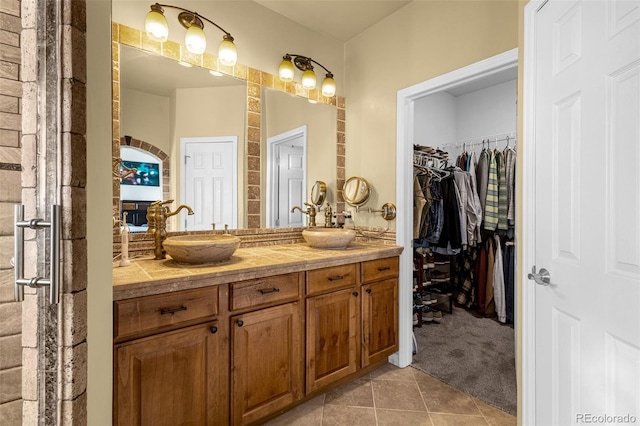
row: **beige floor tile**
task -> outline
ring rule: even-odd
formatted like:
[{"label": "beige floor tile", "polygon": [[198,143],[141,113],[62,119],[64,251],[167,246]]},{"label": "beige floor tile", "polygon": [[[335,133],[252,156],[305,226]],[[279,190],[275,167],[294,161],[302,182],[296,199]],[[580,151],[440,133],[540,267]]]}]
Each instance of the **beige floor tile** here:
[{"label": "beige floor tile", "polygon": [[398,410],[376,409],[377,425],[380,426],[433,426],[429,414],[425,412],[403,411]]},{"label": "beige floor tile", "polygon": [[443,386],[435,382],[417,381],[418,385],[422,393],[422,396],[429,412],[434,413],[459,414],[466,415],[474,415],[478,416],[482,415],[472,397],[458,390],[447,385]]},{"label": "beige floor tile", "polygon": [[370,373],[371,379],[376,380],[389,380],[408,381],[415,382],[414,371],[415,369],[411,367],[401,368],[395,366],[391,364],[386,364],[381,367],[375,370]]},{"label": "beige floor tile", "polygon": [[482,416],[454,415],[456,414],[436,414],[430,413],[431,418],[434,426],[487,426],[488,424]]},{"label": "beige floor tile", "polygon": [[316,426],[324,425],[347,426],[395,426],[514,426],[518,423],[515,417],[468,395],[414,368],[401,369],[389,364],[367,375],[342,385],[299,406],[266,424],[269,425]]},{"label": "beige floor tile", "polygon": [[507,413],[481,401],[475,398],[474,401],[481,412],[484,416],[488,423],[492,426],[513,426],[517,425],[517,418]]},{"label": "beige floor tile", "polygon": [[372,384],[375,407],[377,408],[416,411],[427,411],[419,390],[417,383],[405,381],[377,380],[372,380]]},{"label": "beige floor tile", "polygon": [[357,407],[349,407],[330,405],[325,405],[324,408],[322,418],[322,426],[370,426],[376,424],[375,411],[373,408]]},{"label": "beige floor tile", "polygon": [[300,405],[267,423],[265,425],[274,426],[321,426],[322,424],[323,406],[325,395],[323,394]]},{"label": "beige floor tile", "polygon": [[326,393],[325,404],[334,405],[368,407],[374,407],[371,380],[366,376],[344,384]]}]

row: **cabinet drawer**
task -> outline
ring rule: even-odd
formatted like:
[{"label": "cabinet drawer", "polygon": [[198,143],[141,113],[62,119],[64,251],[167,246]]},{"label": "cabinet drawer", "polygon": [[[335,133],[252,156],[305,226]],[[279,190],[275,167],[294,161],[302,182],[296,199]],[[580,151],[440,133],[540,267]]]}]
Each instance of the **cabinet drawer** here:
[{"label": "cabinet drawer", "polygon": [[299,298],[299,273],[288,274],[253,280],[244,281],[230,284],[230,310],[236,310],[292,300]]},{"label": "cabinet drawer", "polygon": [[357,264],[350,264],[309,271],[307,273],[307,294],[310,295],[347,287],[352,286],[356,283]]},{"label": "cabinet drawer", "polygon": [[392,277],[396,277],[398,275],[399,265],[399,261],[398,257],[391,257],[389,258],[379,259],[368,261],[362,263],[362,282],[365,283],[379,280]]},{"label": "cabinet drawer", "polygon": [[154,296],[150,296],[127,300],[118,301],[114,302],[114,318],[115,322],[114,333],[116,338],[120,338],[183,323],[193,323],[200,319],[209,319],[218,315],[219,308],[218,301],[218,286],[209,287],[182,291]]}]

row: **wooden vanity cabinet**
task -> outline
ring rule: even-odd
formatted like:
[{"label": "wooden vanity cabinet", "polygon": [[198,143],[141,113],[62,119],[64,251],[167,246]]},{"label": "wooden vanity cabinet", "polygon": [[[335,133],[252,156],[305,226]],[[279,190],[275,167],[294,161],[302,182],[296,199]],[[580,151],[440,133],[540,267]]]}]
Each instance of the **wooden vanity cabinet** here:
[{"label": "wooden vanity cabinet", "polygon": [[356,372],[359,366],[358,358],[359,354],[359,289],[357,285],[357,264],[346,265],[310,271],[307,272],[306,325],[306,392],[311,393]]},{"label": "wooden vanity cabinet", "polygon": [[114,424],[121,425],[235,425],[256,424],[288,408],[307,395],[321,392],[332,384],[350,377],[361,369],[383,361],[398,348],[398,257],[375,260],[218,285],[194,281],[198,288],[114,302]]},{"label": "wooden vanity cabinet", "polygon": [[237,425],[254,423],[262,418],[284,408],[303,397],[304,389],[304,352],[302,303],[299,301],[304,274],[295,273],[231,284],[230,307],[247,311],[230,316],[231,338],[231,398],[232,424]]},{"label": "wooden vanity cabinet", "polygon": [[398,275],[399,261],[397,257],[393,257],[365,262],[361,263],[362,283],[361,289],[362,299],[362,364],[363,368],[381,361],[398,350]]},{"label": "wooden vanity cabinet", "polygon": [[[216,425],[227,424],[229,420],[229,408],[228,329],[217,320],[210,320],[211,316],[217,314],[218,287],[205,288],[115,302],[116,342],[114,350],[114,425],[170,425],[183,424]],[[129,338],[142,333],[145,337]]]}]

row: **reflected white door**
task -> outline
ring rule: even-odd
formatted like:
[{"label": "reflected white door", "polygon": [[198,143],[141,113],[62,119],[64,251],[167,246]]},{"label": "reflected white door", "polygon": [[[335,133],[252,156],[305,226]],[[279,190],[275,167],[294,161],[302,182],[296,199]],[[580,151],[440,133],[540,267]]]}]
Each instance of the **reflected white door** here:
[{"label": "reflected white door", "polygon": [[525,414],[525,424],[531,422],[540,425],[567,425],[588,423],[591,416],[603,416],[599,424],[621,423],[614,416],[632,416],[640,423],[640,0],[623,1],[579,1],[551,0],[546,3],[533,1],[528,6],[525,32],[531,23],[533,45],[525,45],[525,83],[533,96],[531,107],[524,115],[532,119],[532,135],[535,152],[535,252],[528,267],[546,268],[550,274],[550,286],[525,280],[525,293],[533,288],[535,324],[535,377],[529,376],[525,365],[525,383],[535,380],[535,420]]},{"label": "reflected white door", "polygon": [[181,138],[183,157],[182,199],[184,204],[191,206],[195,214],[190,216],[183,212],[178,221],[182,230],[211,230],[213,225],[218,229],[223,229],[226,224],[232,229],[237,228],[237,136],[216,138]]},{"label": "reflected white door", "polygon": [[268,227],[296,227],[305,226],[305,220],[299,211],[290,212],[295,205],[305,209],[304,203],[306,199],[306,159],[305,155],[306,137],[306,125],[297,129],[269,138],[268,143],[269,150],[268,173],[269,178],[268,187]]},{"label": "reflected white door", "polygon": [[301,213],[297,210],[292,213],[291,210],[296,205],[304,208],[303,204],[305,200],[304,193],[304,150],[302,144],[280,144],[278,147],[279,156],[278,169],[278,193],[277,208],[279,221],[278,226],[283,227],[289,227],[304,226],[304,220]]}]

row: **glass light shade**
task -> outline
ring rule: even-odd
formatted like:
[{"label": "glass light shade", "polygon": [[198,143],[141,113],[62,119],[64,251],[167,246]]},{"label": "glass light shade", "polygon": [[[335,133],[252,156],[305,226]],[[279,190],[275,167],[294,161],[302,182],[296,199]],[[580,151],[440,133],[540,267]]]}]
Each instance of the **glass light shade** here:
[{"label": "glass light shade", "polygon": [[316,77],[315,73],[312,69],[308,69],[303,72],[301,80],[303,88],[306,89],[310,90],[315,88],[316,86]]},{"label": "glass light shade", "polygon": [[323,96],[328,97],[333,97],[336,93],[336,85],[335,81],[332,77],[328,76],[324,79],[324,80],[322,84],[322,92]]},{"label": "glass light shade", "polygon": [[195,25],[191,25],[187,30],[185,36],[185,44],[188,51],[194,54],[201,54],[205,51],[206,47],[206,37],[203,29]]},{"label": "glass light shade", "polygon": [[281,81],[285,82],[289,82],[293,81],[294,75],[294,65],[290,59],[283,59],[279,66],[279,77]]},{"label": "glass light shade", "polygon": [[145,19],[145,31],[148,37],[155,41],[162,42],[167,41],[168,37],[168,26],[167,21],[164,15],[157,11],[151,10],[147,15]]},{"label": "glass light shade", "polygon": [[222,64],[228,66],[234,66],[237,61],[237,50],[235,44],[230,40],[225,37],[221,43],[220,43],[218,51],[218,56]]}]

